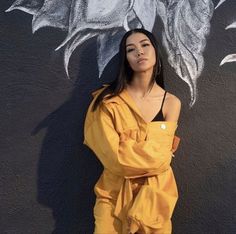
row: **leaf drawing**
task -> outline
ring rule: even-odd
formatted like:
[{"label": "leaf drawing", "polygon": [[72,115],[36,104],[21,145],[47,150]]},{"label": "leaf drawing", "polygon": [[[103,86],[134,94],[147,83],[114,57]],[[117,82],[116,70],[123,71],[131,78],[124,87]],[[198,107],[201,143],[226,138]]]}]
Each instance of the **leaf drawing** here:
[{"label": "leaf drawing", "polygon": [[225,28],[226,30],[234,28],[236,28],[236,22],[233,22],[233,23],[229,25]]},{"label": "leaf drawing", "polygon": [[5,11],[8,12],[9,12],[16,9],[20,10],[33,15],[37,13],[43,5],[44,0],[17,0]]},{"label": "leaf drawing", "polygon": [[[230,54],[228,55],[221,61],[220,66],[221,66],[226,63],[232,62],[236,62],[236,54]],[[226,30],[236,28],[236,22],[231,23],[233,24],[228,25],[225,29]]]},{"label": "leaf drawing", "polygon": [[236,62],[236,54],[230,54],[228,55],[221,61],[220,66],[221,66],[226,63],[232,62]]},{"label": "leaf drawing", "polygon": [[[226,56],[225,56],[223,60],[221,61],[220,66],[221,66],[226,63],[235,62],[236,62],[236,54],[230,54]],[[236,28],[236,21],[232,23],[225,28],[225,30],[232,29]],[[227,0],[221,0],[218,4],[215,9],[219,7],[220,5],[226,1]]]},{"label": "leaf drawing", "polygon": [[71,55],[82,43],[92,38],[97,38],[97,57],[99,76],[100,77],[106,66],[118,51],[119,43],[124,33],[133,28],[138,28],[142,27],[152,32],[157,14],[161,18],[164,28],[162,33],[163,37],[163,44],[168,55],[168,61],[175,70],[179,77],[189,85],[191,94],[191,101],[190,105],[192,106],[196,100],[197,94],[196,84],[204,65],[203,53],[210,27],[210,22],[214,9],[213,4],[211,0],[200,1],[190,0],[131,0],[127,1],[115,0],[111,1],[107,0],[98,0],[96,1],[88,0],[16,0],[7,11],[18,9],[33,15],[32,26],[33,33],[43,27],[49,26],[59,28],[67,32],[67,36],[61,44],[57,46],[56,50],[64,48],[64,65],[67,76],[69,77],[68,67]]},{"label": "leaf drawing", "polygon": [[214,8],[216,9],[226,1],[227,0],[220,0],[216,7]]},{"label": "leaf drawing", "polygon": [[210,20],[214,11],[214,7],[211,0],[202,1],[186,0],[180,0],[164,1],[164,0],[158,2],[159,11],[158,11],[163,22],[164,27],[163,34],[163,44],[167,51],[169,63],[175,70],[178,75],[189,85],[191,93],[191,101],[190,106],[192,106],[196,100],[197,92],[196,83],[197,85],[197,79],[200,75],[203,69],[204,65],[203,51],[204,51],[206,43],[206,37],[209,33],[210,29]]}]

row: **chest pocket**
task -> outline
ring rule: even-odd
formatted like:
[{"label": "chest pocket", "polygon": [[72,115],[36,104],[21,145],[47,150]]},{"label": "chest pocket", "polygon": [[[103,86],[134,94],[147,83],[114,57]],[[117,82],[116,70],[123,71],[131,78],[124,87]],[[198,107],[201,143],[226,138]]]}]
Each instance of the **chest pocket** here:
[{"label": "chest pocket", "polygon": [[174,136],[175,132],[175,128],[171,125],[166,123],[163,121],[158,122],[157,120],[157,122],[153,122],[148,126],[147,131],[147,135],[146,139],[148,140],[152,140],[158,143],[163,147],[166,148],[166,147],[171,149]]}]

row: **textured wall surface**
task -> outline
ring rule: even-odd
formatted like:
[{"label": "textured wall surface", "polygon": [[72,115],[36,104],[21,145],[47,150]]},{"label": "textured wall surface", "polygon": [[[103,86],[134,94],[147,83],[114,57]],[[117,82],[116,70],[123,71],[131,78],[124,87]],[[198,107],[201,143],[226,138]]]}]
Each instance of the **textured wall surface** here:
[{"label": "textured wall surface", "polygon": [[[62,51],[54,52],[55,47],[60,44],[65,36],[62,31],[51,28],[44,28],[32,35],[31,30],[31,16],[19,11],[4,13],[13,1],[1,3],[0,10],[0,156],[0,233],[9,234],[26,234],[30,233],[45,234],[91,234],[93,229],[93,219],[92,210],[94,202],[93,187],[102,169],[100,164],[89,149],[83,145],[83,123],[87,107],[91,99],[90,92],[102,83],[112,79],[117,64],[116,57],[109,64],[100,80],[98,74],[95,39],[89,40],[74,53],[69,67],[73,80],[67,80],[63,65]],[[164,56],[166,83],[166,89],[179,97],[183,104],[177,133],[181,138],[181,144],[172,164],[176,177],[180,196],[173,218],[173,234],[236,234],[236,209],[234,200],[236,196],[235,180],[236,166],[235,152],[236,82],[236,63],[228,63],[219,68],[220,62],[225,55],[236,52],[236,30],[225,31],[225,27],[236,19],[236,1],[229,1],[221,6],[221,11],[216,11],[211,22],[211,31],[204,54],[205,60],[205,68],[198,81],[198,99],[193,107],[189,109],[190,94],[187,85],[178,78]],[[159,27],[158,18],[155,27]]]}]

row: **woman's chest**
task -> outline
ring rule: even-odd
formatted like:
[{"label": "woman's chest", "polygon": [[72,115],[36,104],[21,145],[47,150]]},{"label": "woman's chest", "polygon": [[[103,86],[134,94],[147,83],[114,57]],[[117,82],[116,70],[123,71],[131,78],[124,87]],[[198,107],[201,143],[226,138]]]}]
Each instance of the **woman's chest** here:
[{"label": "woman's chest", "polygon": [[177,126],[176,122],[159,121],[147,122],[145,120],[141,115],[141,114],[126,105],[120,105],[113,109],[113,116],[115,129],[118,133],[120,135],[120,139],[123,140],[132,139],[137,141],[137,142],[141,141],[150,140],[156,140],[160,142],[165,142],[172,139],[174,135]]},{"label": "woman's chest", "polygon": [[156,98],[138,99],[134,98],[134,102],[135,102],[138,109],[144,120],[148,123],[152,121],[156,116],[162,112],[163,115],[162,104],[162,99],[160,98]]}]

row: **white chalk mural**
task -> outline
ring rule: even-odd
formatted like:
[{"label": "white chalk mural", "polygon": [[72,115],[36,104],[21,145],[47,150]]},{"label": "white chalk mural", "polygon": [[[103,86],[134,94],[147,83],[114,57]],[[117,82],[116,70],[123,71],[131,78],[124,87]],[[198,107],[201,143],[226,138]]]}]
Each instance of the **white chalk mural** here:
[{"label": "white chalk mural", "polygon": [[170,65],[174,68],[179,77],[181,78],[190,86],[191,98],[190,107],[195,103],[197,96],[197,80],[203,70],[204,64],[203,52],[206,44],[206,38],[210,31],[210,21],[214,11],[214,6],[211,0],[202,1],[186,0],[178,1],[180,0],[170,1],[157,1],[158,12],[163,22],[164,27],[163,34],[163,44],[167,52]]},{"label": "white chalk mural", "polygon": [[[6,10],[7,12],[18,9],[33,15],[32,26],[33,33],[39,29],[46,26],[60,28],[66,31],[67,35],[65,39],[55,50],[64,48],[64,64],[67,75],[69,78],[68,64],[72,54],[82,43],[91,38],[96,37],[97,41],[99,78],[105,67],[112,58],[118,51],[118,45],[125,31],[135,28],[143,27],[152,32],[157,15],[163,21],[162,37],[162,42],[168,56],[168,62],[173,67],[180,78],[187,83],[190,89],[191,97],[190,107],[194,105],[197,97],[197,81],[204,67],[204,60],[203,53],[205,48],[207,37],[210,31],[210,21],[213,15],[214,10],[227,0],[220,0],[215,9],[212,0],[197,1],[195,0],[129,0],[125,1],[117,0],[97,0],[95,1],[89,0],[16,0],[9,9]],[[236,61],[236,54],[226,56],[222,61],[220,65],[228,62]],[[235,28],[235,22],[226,29]]]},{"label": "white chalk mural", "polygon": [[223,3],[227,0],[220,0],[215,8],[216,9]]},{"label": "white chalk mural", "polygon": [[[232,62],[236,62],[236,54],[230,54],[226,56],[225,57],[221,62],[220,65],[221,66],[226,63]],[[236,21],[232,23],[225,28],[225,30],[231,29],[235,29],[236,27]],[[216,9],[222,4],[227,1],[225,0],[221,0],[218,4],[215,9]]]}]

